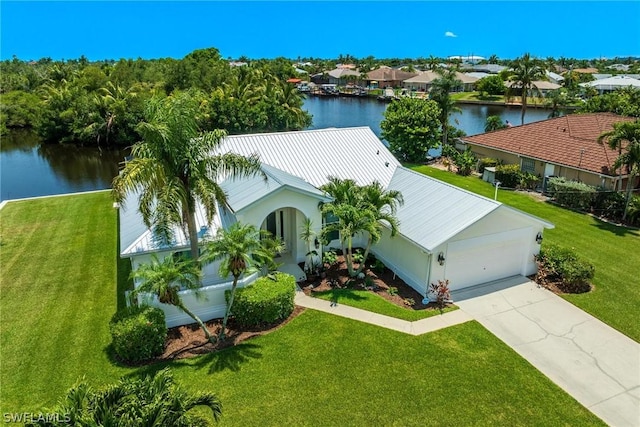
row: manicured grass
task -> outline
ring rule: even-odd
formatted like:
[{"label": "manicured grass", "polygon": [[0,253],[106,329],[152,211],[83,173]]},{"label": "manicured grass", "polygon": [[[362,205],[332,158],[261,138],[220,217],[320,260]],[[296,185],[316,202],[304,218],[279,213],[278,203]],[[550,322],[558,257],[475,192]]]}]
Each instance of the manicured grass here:
[{"label": "manicured grass", "polygon": [[[595,264],[596,271],[593,283],[596,287],[592,292],[584,294],[565,295],[564,298],[635,340],[640,342],[640,323],[637,318],[640,305],[640,231],[603,222],[591,216],[566,209],[550,203],[542,202],[528,195],[499,189],[498,200],[504,203],[554,223],[555,229],[544,231],[545,242],[553,242],[566,247],[574,247],[579,255]],[[493,199],[495,188],[489,184],[475,177],[464,177],[427,166],[413,166],[414,170]]]},{"label": "manicured grass", "polygon": [[[338,303],[358,308],[380,314],[408,321],[415,321],[441,314],[440,310],[416,310],[401,307],[388,301],[376,294],[365,290],[345,289],[335,289],[327,291],[314,293],[313,296],[329,301],[335,301]],[[457,307],[450,307],[443,310],[443,312],[448,312],[457,309]]]},{"label": "manicured grass", "polygon": [[127,284],[116,286],[116,214],[106,193],[11,203],[0,212],[2,227],[1,341],[0,388],[0,412],[34,412],[51,405],[83,375],[93,386],[116,381],[120,376],[155,371],[169,365],[179,382],[189,389],[216,392],[224,404],[222,425],[337,425],[599,425],[603,423],[477,323],[471,322],[417,337],[310,310],[276,331],[215,354],[140,368],[120,368],[107,356],[108,322],[117,305],[116,291],[122,291]]},{"label": "manicured grass", "polygon": [[2,244],[0,254],[2,277],[0,292],[0,413],[10,411],[26,411],[38,409],[41,403],[50,403],[52,397],[60,395],[84,374],[97,384],[108,382],[128,371],[112,365],[105,350],[110,341],[108,323],[116,308],[116,215],[108,192],[85,195],[59,197],[8,203],[0,212]]}]

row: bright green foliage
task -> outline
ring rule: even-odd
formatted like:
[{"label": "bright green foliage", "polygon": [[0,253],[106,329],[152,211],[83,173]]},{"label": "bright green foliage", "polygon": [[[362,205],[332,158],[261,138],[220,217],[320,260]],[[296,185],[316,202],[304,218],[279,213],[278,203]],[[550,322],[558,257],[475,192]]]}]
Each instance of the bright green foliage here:
[{"label": "bright green foliage", "polygon": [[483,158],[478,161],[478,172],[483,174],[485,167],[494,167],[502,163],[501,162],[501,161],[495,158]]},{"label": "bright green foliage", "polygon": [[492,95],[502,95],[506,92],[506,87],[502,78],[498,75],[492,75],[483,78],[479,80],[475,83],[475,88],[479,91],[481,96],[485,93]]},{"label": "bright green foliage", "polygon": [[596,188],[586,184],[575,181],[568,181],[562,177],[556,177],[548,179],[547,191],[559,204],[576,209],[587,211],[594,201],[596,196]]},{"label": "bright green foliage", "polygon": [[384,119],[381,123],[382,137],[389,142],[391,150],[401,161],[422,162],[426,160],[428,150],[437,147],[440,143],[441,132],[439,128],[440,124],[439,119],[441,111],[436,102],[412,98],[402,98],[391,103],[384,113]]},{"label": "bright green foliage", "polygon": [[570,93],[567,89],[561,88],[548,92],[545,96],[545,106],[551,109],[549,116],[549,118],[559,117],[567,112],[567,107],[575,103],[575,99]]},{"label": "bright green foliage", "polygon": [[[116,383],[95,390],[86,381],[82,381],[71,388],[54,409],[44,409],[43,413],[59,414],[58,422],[38,422],[32,425],[51,426],[111,426],[115,427],[144,426],[189,427],[210,425],[209,420],[219,420],[222,412],[222,406],[218,398],[212,393],[198,393],[188,392],[175,383],[171,372],[168,368],[151,375],[145,375],[140,378],[132,377],[123,377]],[[203,416],[204,412],[193,410],[200,407],[210,409],[210,417]]]},{"label": "bright green foliage", "polygon": [[429,94],[430,99],[434,101],[440,109],[439,120],[441,128],[442,146],[446,146],[450,140],[449,137],[450,130],[449,117],[453,112],[461,112],[460,108],[456,106],[456,103],[450,94],[454,91],[459,90],[462,83],[457,76],[458,67],[452,67],[447,69],[441,68],[435,70],[441,76],[433,80]]},{"label": "bright green foliage", "polygon": [[136,362],[150,359],[163,353],[167,332],[164,313],[161,309],[148,306],[133,306],[118,311],[111,319],[110,326],[113,348],[119,358],[127,362]]},{"label": "bright green foliage", "polygon": [[586,284],[593,279],[595,272],[595,268],[593,264],[583,259],[577,254],[575,249],[571,249],[553,244],[546,244],[541,248],[538,258],[544,266],[557,274],[561,280],[570,285],[577,285]]},{"label": "bright green foliage", "polygon": [[42,109],[42,103],[38,96],[34,94],[22,91],[14,91],[0,94],[0,123],[7,128],[29,128],[34,126],[37,121]]},{"label": "bright green foliage", "polygon": [[456,149],[453,146],[449,145],[443,149],[443,155],[448,156],[456,167],[457,173],[461,175],[466,176],[470,174],[477,162],[475,156],[469,148],[466,150],[461,152]]},{"label": "bright green foliage", "polygon": [[487,117],[484,129],[486,131],[484,132],[489,132],[506,128],[507,126],[502,120],[500,116],[493,115]]},{"label": "bright green foliage", "polygon": [[225,132],[220,130],[201,133],[197,121],[198,104],[196,99],[185,92],[168,98],[152,100],[147,107],[145,122],[140,123],[138,129],[144,140],[132,148],[133,160],[127,162],[124,169],[113,181],[113,195],[115,200],[122,203],[129,194],[140,192],[139,209],[146,225],[151,228],[159,242],[168,244],[174,239],[173,232],[175,225],[186,225],[193,260],[199,257],[197,227],[195,220],[196,203],[201,203],[206,214],[207,223],[211,223],[217,211],[217,206],[227,206],[227,196],[216,180],[223,175],[229,178],[245,177],[261,174],[259,158],[255,155],[246,157],[230,152],[211,155],[222,143]]},{"label": "bright green foliage", "polygon": [[517,59],[511,63],[511,70],[509,79],[511,83],[506,92],[508,97],[513,97],[517,92],[521,97],[521,124],[523,124],[527,106],[527,100],[529,96],[535,96],[542,97],[541,93],[534,81],[545,80],[545,71],[540,60],[531,57],[529,53],[525,53],[522,57]]},{"label": "bright green foliage", "polygon": [[257,271],[267,259],[274,256],[271,243],[266,245],[260,238],[260,233],[256,227],[250,224],[243,224],[236,222],[227,229],[219,229],[214,239],[206,242],[204,251],[201,258],[202,263],[209,263],[217,261],[222,261],[219,268],[219,273],[221,277],[233,276],[233,283],[227,299],[227,307],[219,335],[220,340],[224,339],[226,332],[226,327],[234,302],[238,280],[243,274],[250,274]]},{"label": "bright green foliage", "polygon": [[[296,284],[294,277],[288,274],[280,273],[276,273],[273,279],[266,277],[261,277],[248,287],[238,289],[236,293],[233,310],[234,319],[238,324],[247,327],[256,326],[262,324],[270,324],[280,320],[286,319],[293,311],[295,306],[294,301]],[[225,294],[228,300],[230,296],[230,291],[226,291]]]},{"label": "bright green foliage", "polygon": [[610,112],[625,116],[640,117],[640,88],[625,88],[609,93],[591,97],[580,107],[579,112]]},{"label": "bright green foliage", "polygon": [[518,187],[521,177],[521,173],[519,165],[513,164],[506,165],[500,165],[496,166],[496,170],[495,179],[500,182],[502,187],[510,188],[514,189]]}]

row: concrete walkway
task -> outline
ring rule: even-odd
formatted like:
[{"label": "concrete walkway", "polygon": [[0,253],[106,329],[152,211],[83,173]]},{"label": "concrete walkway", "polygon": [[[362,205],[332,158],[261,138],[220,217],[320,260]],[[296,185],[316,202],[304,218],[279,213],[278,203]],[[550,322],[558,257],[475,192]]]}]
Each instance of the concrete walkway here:
[{"label": "concrete walkway", "polygon": [[640,345],[634,341],[568,302],[523,277],[515,277],[505,280],[453,293],[454,303],[503,341],[578,401],[611,426],[640,426]]},{"label": "concrete walkway", "polygon": [[318,298],[311,297],[306,295],[300,290],[297,290],[295,298],[295,304],[299,306],[305,307],[359,321],[372,324],[389,329],[413,335],[419,335],[434,331],[473,320],[473,317],[461,310],[457,310],[417,321],[411,322],[379,314],[338,303],[337,304]]}]

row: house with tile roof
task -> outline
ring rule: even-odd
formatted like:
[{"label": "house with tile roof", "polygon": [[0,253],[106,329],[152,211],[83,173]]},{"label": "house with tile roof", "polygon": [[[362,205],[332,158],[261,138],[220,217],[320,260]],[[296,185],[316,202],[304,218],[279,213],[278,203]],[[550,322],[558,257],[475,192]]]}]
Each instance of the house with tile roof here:
[{"label": "house with tile roof", "polygon": [[415,72],[409,72],[399,69],[392,68],[387,66],[382,66],[377,69],[371,71],[367,73],[366,86],[384,88],[389,87],[394,88],[401,87],[404,80],[419,75]]},{"label": "house with tile roof", "polygon": [[[413,91],[429,91],[434,80],[442,77],[440,74],[434,71],[424,71],[419,74],[403,81],[403,87]],[[460,72],[456,72],[456,78],[462,83],[453,91],[466,91],[464,92],[472,91],[475,84],[479,79],[475,77]]]},{"label": "house with tile roof", "polygon": [[477,158],[497,158],[505,164],[519,164],[522,171],[531,172],[541,177],[558,176],[609,189],[622,189],[626,183],[627,176],[611,167],[618,156],[617,152],[597,142],[598,137],[604,132],[611,130],[613,123],[624,121],[632,121],[636,119],[608,113],[596,113],[594,114],[574,114],[462,138],[459,148],[470,148]]},{"label": "house with tile roof", "polygon": [[[282,271],[293,274],[299,282],[307,278],[298,265],[305,261],[308,243],[300,239],[300,227],[310,218],[316,233],[329,218],[322,218],[319,203],[331,200],[320,188],[330,176],[355,180],[358,185],[367,185],[377,181],[386,189],[398,190],[403,194],[404,204],[398,208],[399,234],[392,237],[389,228],[383,228],[382,237],[372,248],[372,253],[399,277],[421,294],[427,296],[429,284],[448,278],[452,291],[516,275],[531,275],[537,270],[533,255],[538,253],[543,230],[554,225],[491,199],[486,198],[405,168],[368,127],[227,136],[216,153],[232,152],[243,155],[258,154],[266,178],[221,179],[221,186],[228,196],[229,207],[219,206],[214,220],[208,223],[201,207],[196,212],[199,241],[204,241],[237,221],[269,231],[284,243],[285,248],[277,260]],[[173,242],[160,242],[144,224],[137,208],[137,195],[131,194],[120,208],[120,237],[121,257],[130,259],[133,269],[150,261],[153,254],[161,258],[190,250],[188,237],[180,227],[175,227]],[[181,291],[182,300],[203,320],[222,317],[226,307],[224,291],[231,287],[230,279],[218,275],[219,264],[204,266],[201,293],[206,299],[200,299],[190,290]],[[148,302],[163,308],[169,326],[191,323],[192,319],[174,307],[152,300]],[[314,242],[318,252],[331,248],[341,248],[337,239],[327,243]],[[355,234],[354,247],[365,247],[367,235]],[[240,278],[240,286],[248,285],[256,278],[255,274]]]}]

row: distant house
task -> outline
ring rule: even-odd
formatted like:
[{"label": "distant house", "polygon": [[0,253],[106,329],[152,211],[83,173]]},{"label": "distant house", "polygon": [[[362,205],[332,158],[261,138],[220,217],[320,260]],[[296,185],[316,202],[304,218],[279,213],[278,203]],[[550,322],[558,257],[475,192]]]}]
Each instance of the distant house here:
[{"label": "distant house", "polygon": [[[424,71],[417,75],[403,81],[402,87],[414,91],[423,91],[427,92],[430,90],[434,80],[441,78],[441,75],[434,71]],[[479,79],[456,71],[456,77],[463,83],[452,91],[457,92],[462,92],[460,91],[468,92],[473,90],[475,84]]]},{"label": "distant house", "polygon": [[390,87],[392,88],[401,87],[403,82],[407,79],[417,76],[418,72],[409,72],[398,69],[395,69],[387,66],[383,66],[375,70],[370,71],[367,75],[366,82],[367,86],[383,88]]},{"label": "distant house", "polygon": [[[391,238],[389,227],[384,227],[380,241],[372,247],[372,252],[391,270],[422,295],[427,295],[429,284],[448,278],[452,290],[459,289],[516,275],[530,275],[537,271],[533,256],[538,253],[541,234],[545,228],[553,228],[552,224],[495,201],[442,182],[403,167],[400,163],[368,127],[229,136],[220,145],[218,153],[232,152],[244,155],[259,154],[266,178],[222,179],[221,186],[227,194],[230,208],[220,206],[212,223],[207,223],[202,207],[198,206],[196,213],[199,240],[214,235],[219,228],[226,228],[237,221],[269,231],[285,243],[285,248],[278,258],[282,271],[294,274],[297,280],[305,280],[305,275],[298,265],[304,261],[309,244],[300,238],[300,229],[306,219],[310,219],[316,232],[331,218],[322,218],[318,203],[330,200],[320,188],[331,176],[354,179],[361,186],[377,181],[386,189],[401,191],[405,203],[398,208],[399,234]],[[121,257],[130,259],[133,269],[149,261],[153,253],[161,258],[189,250],[189,240],[180,226],[174,228],[175,239],[167,244],[154,239],[152,231],[145,226],[137,209],[137,195],[131,195],[120,209],[120,237]],[[231,286],[230,278],[219,277],[217,264],[205,266],[201,293],[206,299],[196,299],[193,290],[181,291],[181,296],[190,309],[204,320],[223,316],[226,307],[224,293]],[[164,309],[169,326],[191,323],[191,319],[177,309],[154,300],[150,302]],[[326,245],[319,241],[315,242],[315,249],[321,253],[329,248],[341,248],[337,238]],[[361,233],[353,236],[355,246],[364,246],[369,236]],[[240,286],[248,285],[255,279],[255,275],[241,277]]]},{"label": "distant house", "polygon": [[360,79],[360,73],[356,71],[349,68],[337,68],[327,72],[318,73],[311,76],[311,81],[316,84],[333,84],[343,86],[350,82],[356,81]]},{"label": "distant house", "polygon": [[[532,82],[537,88],[544,97],[548,92],[558,89],[562,86],[552,82],[539,80],[541,81],[536,81]],[[517,82],[506,82],[507,86],[513,88],[517,91],[520,88]],[[535,95],[533,93],[529,93],[529,96]]]},{"label": "distant house", "polygon": [[635,119],[606,113],[574,114],[462,138],[460,148],[470,147],[478,159],[487,157],[500,159],[506,164],[518,164],[523,171],[530,172],[542,177],[551,176],[562,176],[568,179],[580,181],[590,185],[611,189],[622,189],[627,177],[612,169],[612,164],[618,156],[617,152],[597,143],[599,135],[612,129],[612,124],[621,121],[631,121]]},{"label": "distant house", "polygon": [[581,83],[580,86],[585,87],[591,87],[596,89],[601,93],[611,92],[616,90],[629,87],[633,88],[640,89],[640,80],[628,76],[622,75],[618,75],[611,77],[597,80],[585,83]]},{"label": "distant house", "polygon": [[475,72],[482,72],[490,74],[498,74],[502,71],[506,69],[507,69],[507,67],[497,64],[477,64],[470,68]]}]

